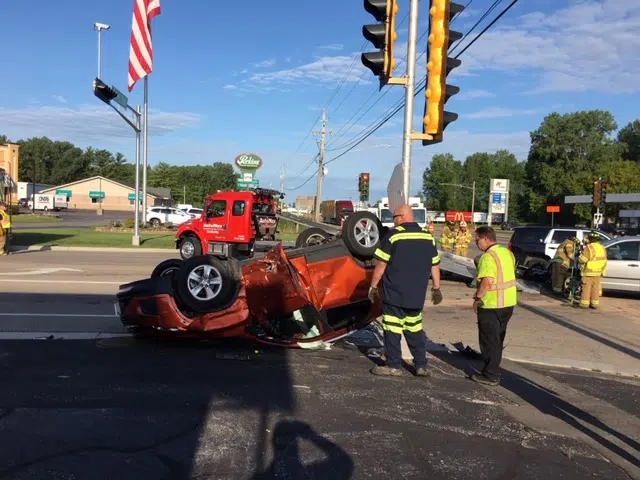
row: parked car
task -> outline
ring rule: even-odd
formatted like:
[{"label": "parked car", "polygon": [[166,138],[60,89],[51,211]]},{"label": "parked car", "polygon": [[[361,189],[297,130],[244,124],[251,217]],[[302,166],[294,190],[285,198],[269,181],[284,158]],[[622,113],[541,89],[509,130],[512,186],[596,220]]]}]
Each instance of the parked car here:
[{"label": "parked car", "polygon": [[612,237],[616,237],[623,236],[627,233],[622,229],[618,229],[614,224],[608,223],[604,223],[598,226],[598,230],[599,230],[611,236]]},{"label": "parked car", "polygon": [[602,290],[616,291],[640,292],[640,237],[618,237],[602,243],[607,252],[607,263],[606,274],[602,281]]},{"label": "parked car", "polygon": [[147,211],[147,218],[149,223],[153,226],[158,226],[167,224],[171,226],[176,225],[180,225],[185,222],[192,219],[191,215],[179,209],[171,207],[150,207]]},{"label": "parked car", "polygon": [[191,208],[184,210],[184,211],[193,218],[195,218],[200,217],[203,211],[203,209],[195,208]]},{"label": "parked car", "polygon": [[[377,222],[378,240],[368,256],[364,257],[341,237],[322,244],[286,250],[279,244],[263,256],[242,260],[212,254],[195,256],[186,260],[169,259],[157,266],[151,277],[121,286],[117,295],[116,309],[124,326],[136,335],[159,332],[179,336],[205,336],[215,338],[242,338],[273,345],[291,347],[308,347],[315,342],[335,340],[354,330],[364,327],[381,314],[379,299],[372,303],[368,298],[368,290],[374,270],[373,252],[379,244],[381,224]],[[355,214],[345,222],[344,228],[357,228]]]},{"label": "parked car", "polygon": [[601,231],[595,230],[566,227],[536,226],[523,226],[515,228],[510,240],[508,246],[515,256],[517,265],[529,267],[539,263],[544,263],[551,259],[555,256],[557,249],[562,242],[568,238],[575,237],[582,241],[590,232],[595,232],[601,237],[603,242],[611,239],[611,236]]}]

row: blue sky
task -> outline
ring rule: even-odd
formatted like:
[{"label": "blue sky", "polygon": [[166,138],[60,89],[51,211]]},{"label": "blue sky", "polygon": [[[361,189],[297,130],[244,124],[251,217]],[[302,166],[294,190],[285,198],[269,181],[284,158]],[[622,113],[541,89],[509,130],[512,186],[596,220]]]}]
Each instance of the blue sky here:
[{"label": "blue sky", "polygon": [[[360,62],[363,24],[375,21],[364,11],[361,0],[326,0],[313,9],[311,3],[291,0],[230,2],[183,0],[161,0],[162,14],[153,20],[154,71],[150,77],[150,163],[199,164],[231,160],[240,153],[251,152],[261,155],[265,164],[257,175],[263,186],[278,187],[281,165],[286,164],[287,198],[315,193],[315,178],[296,190],[314,172],[313,158],[317,151],[316,138],[308,133],[326,103],[332,135],[328,137],[327,161],[344,150],[340,149],[404,95],[402,87],[390,86],[377,93],[378,81]],[[417,141],[413,146],[412,191],[419,189],[423,172],[434,153],[453,152],[461,161],[470,153],[508,148],[521,159],[527,158],[530,131],[536,128],[547,113],[592,109],[612,110],[620,127],[639,116],[640,94],[640,4],[634,0],[523,0],[510,10],[501,21],[460,57],[464,64],[449,77],[462,91],[446,104],[461,117],[446,129],[444,143],[425,148]],[[109,2],[20,0],[3,6],[0,40],[5,56],[0,83],[0,132],[16,139],[40,136],[119,151],[133,161],[135,142],[132,130],[92,94],[91,85],[97,71],[97,35],[92,26],[95,21],[112,25],[103,35],[102,79],[125,93],[133,0],[113,0]],[[329,165],[322,198],[356,198],[358,172],[371,172],[373,198],[383,195],[391,172],[401,157],[402,112],[355,149]],[[465,33],[493,2],[486,0],[474,0],[452,27]],[[404,58],[407,21],[398,27],[397,60]],[[420,36],[427,29],[428,1],[420,6]],[[425,97],[417,96],[415,130],[419,132]],[[131,104],[141,104],[143,90],[141,81],[129,96]],[[410,0],[399,0],[398,23],[405,18]],[[425,76],[425,55],[418,61],[418,80]],[[344,76],[345,80],[333,99],[327,102]],[[424,37],[417,48],[421,54],[426,46]],[[510,2],[504,1],[487,22]],[[373,106],[354,126],[350,124]],[[404,72],[404,61],[396,71]]]}]

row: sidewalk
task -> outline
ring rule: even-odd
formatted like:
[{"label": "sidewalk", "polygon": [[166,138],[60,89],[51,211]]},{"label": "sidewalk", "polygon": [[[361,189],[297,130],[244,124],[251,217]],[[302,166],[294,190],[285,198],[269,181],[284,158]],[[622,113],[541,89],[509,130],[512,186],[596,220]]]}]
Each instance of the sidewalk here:
[{"label": "sidewalk", "polygon": [[[637,298],[603,297],[600,311],[572,308],[560,300],[542,295],[532,295],[520,294],[519,304],[508,326],[503,357],[514,361],[600,371],[606,373],[640,376],[640,303]],[[424,308],[424,326],[427,336],[434,344],[429,343],[431,351],[442,350],[437,344],[444,344],[448,350],[455,351],[453,344],[459,342],[470,346],[479,352],[477,323],[471,307],[472,289],[451,285],[443,285],[444,302],[436,307],[429,303]],[[403,358],[412,359],[406,343],[403,338]]]}]

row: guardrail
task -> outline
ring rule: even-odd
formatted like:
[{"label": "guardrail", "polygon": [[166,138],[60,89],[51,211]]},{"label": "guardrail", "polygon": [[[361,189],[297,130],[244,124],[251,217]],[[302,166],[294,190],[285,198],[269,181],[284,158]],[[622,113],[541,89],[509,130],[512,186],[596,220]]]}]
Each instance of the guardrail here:
[{"label": "guardrail", "polygon": [[310,220],[294,216],[279,214],[278,217],[310,228],[320,228],[330,233],[337,233],[341,230],[338,226],[315,222]]}]

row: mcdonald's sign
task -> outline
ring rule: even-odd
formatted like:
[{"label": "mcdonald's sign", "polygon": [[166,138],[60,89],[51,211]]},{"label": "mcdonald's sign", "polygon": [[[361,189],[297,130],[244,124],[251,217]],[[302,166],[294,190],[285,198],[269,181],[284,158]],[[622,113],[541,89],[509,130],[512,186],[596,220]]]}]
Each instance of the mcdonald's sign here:
[{"label": "mcdonald's sign", "polygon": [[471,224],[473,216],[472,212],[447,211],[445,215],[446,221],[455,222],[459,222],[464,220],[466,222]]}]

